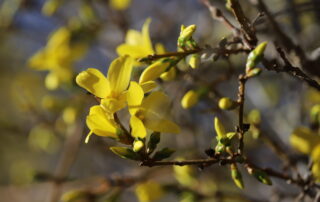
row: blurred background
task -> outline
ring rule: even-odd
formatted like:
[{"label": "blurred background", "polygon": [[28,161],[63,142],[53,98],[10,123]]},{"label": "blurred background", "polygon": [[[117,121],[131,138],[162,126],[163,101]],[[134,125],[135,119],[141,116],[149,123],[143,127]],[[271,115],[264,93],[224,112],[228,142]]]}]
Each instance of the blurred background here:
[{"label": "blurred background", "polygon": [[[194,38],[202,46],[216,47],[220,40],[231,35],[230,31],[221,23],[212,19],[207,7],[198,0],[30,0],[0,0],[0,90],[1,94],[0,123],[0,202],[29,202],[60,201],[61,195],[65,201],[73,197],[75,201],[148,201],[148,193],[154,196],[150,201],[292,201],[299,193],[297,187],[275,179],[273,187],[261,184],[244,172],[245,190],[240,190],[235,186],[230,178],[228,169],[217,165],[201,170],[194,167],[177,168],[167,167],[147,168],[139,166],[137,162],[121,159],[107,149],[117,143],[107,138],[92,136],[89,143],[85,145],[84,140],[89,131],[84,121],[90,106],[96,104],[95,99],[75,84],[74,79],[77,73],[90,67],[98,68],[105,74],[111,61],[117,57],[116,47],[124,42],[128,29],[141,30],[143,24],[147,18],[151,18],[150,33],[153,44],[162,43],[168,51],[175,51],[181,25],[197,24],[197,30]],[[219,109],[217,103],[220,97],[226,96],[237,100],[237,75],[243,72],[247,54],[241,53],[227,58],[222,57],[215,61],[211,58],[203,60],[200,68],[193,71],[188,75],[169,82],[160,81],[161,87],[172,100],[171,115],[183,130],[179,135],[166,134],[162,136],[161,145],[169,146],[177,151],[172,158],[205,158],[204,150],[212,146],[215,135],[213,124],[213,116],[219,116],[231,132],[238,121],[235,112],[226,112]],[[307,171],[307,157],[299,155],[289,146],[289,136],[297,127],[310,125],[309,112],[313,105],[320,104],[320,93],[286,74],[265,71],[258,77],[247,82],[245,112],[249,123],[261,118],[261,127],[251,129],[246,138],[245,152],[256,164],[273,168],[279,170],[283,169],[283,162],[261,137],[262,131],[276,141],[289,153],[299,157],[298,169],[303,173]],[[267,0],[266,3],[275,19],[280,23],[281,29],[303,48],[310,58],[319,57],[320,7],[320,0]],[[209,83],[212,83],[210,93],[190,110],[183,109],[179,101],[188,90],[201,87]],[[271,28],[263,17],[255,23],[259,41],[276,41]],[[254,20],[260,11],[249,1],[240,1],[249,20]],[[216,0],[211,3],[221,9],[229,20],[238,26],[231,14],[225,7],[225,0]],[[270,42],[265,55],[270,58],[275,57],[274,45]],[[57,58],[64,68],[54,68]],[[68,44],[56,47],[55,43]]]}]

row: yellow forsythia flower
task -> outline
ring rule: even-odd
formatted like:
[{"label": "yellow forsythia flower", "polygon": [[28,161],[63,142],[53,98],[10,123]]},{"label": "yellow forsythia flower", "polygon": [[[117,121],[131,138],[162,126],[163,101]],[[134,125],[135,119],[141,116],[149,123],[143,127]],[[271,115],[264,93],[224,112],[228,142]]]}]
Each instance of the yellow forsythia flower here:
[{"label": "yellow forsythia flower", "polygon": [[299,127],[293,131],[290,137],[290,144],[296,149],[301,152],[305,154],[311,154],[312,150],[318,145],[320,144],[320,136],[315,134],[308,128],[303,127]]},{"label": "yellow forsythia flower", "polygon": [[196,91],[192,90],[189,90],[183,97],[181,101],[181,104],[184,109],[187,109],[192,107],[197,104],[199,99],[199,95]]},{"label": "yellow forsythia flower", "polygon": [[126,100],[125,96],[130,80],[133,64],[133,59],[128,56],[121,56],[112,62],[109,68],[107,78],[98,70],[93,68],[89,68],[85,71],[82,72],[77,75],[76,80],[77,84],[99,98],[102,98],[101,103],[104,108],[108,113],[112,114],[126,106]]},{"label": "yellow forsythia flower", "polygon": [[130,6],[131,2],[131,0],[110,0],[109,3],[112,8],[116,10],[125,10]]},{"label": "yellow forsythia flower", "polygon": [[118,46],[116,52],[117,50],[118,55],[122,56],[123,55],[129,55],[134,58],[136,59],[141,58],[154,53],[154,51],[149,34],[149,26],[151,21],[152,20],[148,18],[145,22],[142,28],[142,31],[140,32],[136,30],[129,30],[126,35],[125,42],[125,43]]},{"label": "yellow forsythia flower", "polygon": [[47,88],[52,90],[57,88],[61,84],[59,83],[70,82],[72,79],[73,74],[72,70],[72,66],[75,61],[79,59],[83,56],[87,49],[87,45],[82,43],[71,43],[72,34],[70,29],[66,27],[62,27],[55,31],[51,36],[45,48],[44,48],[39,51],[29,59],[28,63],[30,67],[36,70],[47,70],[50,72],[47,76],[45,82]]},{"label": "yellow forsythia flower", "polygon": [[99,136],[103,136],[112,138],[116,139],[117,137],[117,125],[114,121],[104,109],[99,105],[95,105],[90,108],[90,110],[89,114],[86,118],[86,123],[90,131],[85,141],[87,143],[89,140],[89,138],[93,133]]},{"label": "yellow forsythia flower", "polygon": [[165,119],[166,112],[169,107],[169,100],[167,96],[161,92],[154,92],[145,98],[144,97],[144,92],[140,85],[135,82],[131,82],[130,85],[127,96],[128,105],[131,116],[130,121],[130,125],[132,129],[132,136],[137,137],[144,138],[147,133],[146,128],[156,132],[171,133],[180,133],[180,128],[176,124],[169,120]]},{"label": "yellow forsythia flower", "polygon": [[161,186],[161,185],[156,182],[152,181],[148,181],[148,182],[141,183],[136,186],[135,192],[139,200],[139,202],[151,202],[159,199],[164,195],[164,191]]}]

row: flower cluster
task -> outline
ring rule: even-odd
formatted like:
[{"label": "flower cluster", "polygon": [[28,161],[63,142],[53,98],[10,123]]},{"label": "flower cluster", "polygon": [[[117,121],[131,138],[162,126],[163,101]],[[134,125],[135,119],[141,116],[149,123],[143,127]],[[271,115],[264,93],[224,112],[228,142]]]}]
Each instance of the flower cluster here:
[{"label": "flower cluster", "polygon": [[89,41],[87,35],[88,30],[92,34],[90,30],[89,30],[79,22],[73,22],[68,26],[59,28],[53,32],[49,38],[47,43],[45,47],[36,53],[29,59],[28,63],[31,68],[37,70],[50,71],[46,77],[45,82],[46,87],[50,90],[54,90],[58,88],[61,84],[66,83],[71,83],[73,76],[73,66],[76,61],[80,60],[87,51],[89,45]]},{"label": "flower cluster", "polygon": [[[117,51],[120,56],[113,61],[110,65],[106,76],[97,69],[90,68],[78,74],[76,78],[76,83],[96,97],[100,104],[91,107],[86,120],[87,125],[90,131],[86,139],[87,143],[92,134],[112,138],[123,144],[129,145],[132,147],[112,147],[111,150],[122,157],[141,161],[143,157],[142,153],[150,155],[154,150],[159,141],[159,133],[180,133],[180,127],[168,118],[170,104],[170,99],[163,91],[155,90],[157,85],[156,80],[160,78],[164,80],[170,80],[174,78],[176,73],[175,67],[180,61],[185,59],[189,55],[177,56],[165,56],[155,59],[149,57],[156,53],[166,54],[162,45],[156,45],[156,51],[154,51],[149,34],[149,29],[150,19],[147,19],[143,26],[142,31],[133,30],[129,30],[127,34],[125,43],[118,46]],[[181,46],[190,48],[190,41],[192,41],[191,45],[195,47],[197,43],[191,38],[196,26],[193,25],[181,32],[181,35],[178,40]],[[132,80],[132,73],[137,66],[143,66],[143,62],[149,64],[144,70],[137,81]],[[166,148],[154,155],[154,159],[162,159],[171,155],[173,150]],[[117,115],[119,111],[125,112],[131,116],[127,124],[121,122]],[[146,139],[150,133],[148,146],[146,148]],[[145,151],[141,151],[144,147]]]},{"label": "flower cluster", "polygon": [[[320,179],[320,139],[319,132],[311,129],[312,128],[302,127],[303,126],[296,128],[292,133],[290,137],[290,142],[293,147],[297,150],[302,153],[310,156],[313,163],[311,170],[315,178],[319,183]],[[315,124],[320,124],[320,105],[318,104],[313,107],[310,114],[311,116],[311,121]]]}]

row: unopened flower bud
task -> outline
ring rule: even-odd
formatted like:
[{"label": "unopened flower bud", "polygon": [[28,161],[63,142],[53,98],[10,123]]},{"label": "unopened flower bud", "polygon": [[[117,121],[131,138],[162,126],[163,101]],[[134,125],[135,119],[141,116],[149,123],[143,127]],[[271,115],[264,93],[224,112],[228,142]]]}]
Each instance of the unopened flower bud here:
[{"label": "unopened flower bud", "polygon": [[160,75],[160,78],[165,81],[170,81],[175,79],[176,75],[176,68],[174,67],[172,67],[169,71],[165,72]]},{"label": "unopened flower bud", "polygon": [[234,101],[227,97],[224,97],[220,99],[218,104],[220,109],[227,110],[231,110],[235,109],[238,105],[238,103]]},{"label": "unopened flower bud", "polygon": [[199,95],[196,91],[192,90],[189,90],[183,97],[181,101],[181,104],[184,109],[187,109],[192,107],[197,104],[199,99]]},{"label": "unopened flower bud", "polygon": [[187,27],[186,28],[183,24],[181,27],[180,37],[179,35],[179,40],[184,41],[185,41],[189,40],[192,36],[196,29],[196,25],[191,25]]},{"label": "unopened flower bud", "polygon": [[143,147],[144,145],[143,141],[139,140],[137,140],[133,142],[133,151],[136,152],[140,151]]}]

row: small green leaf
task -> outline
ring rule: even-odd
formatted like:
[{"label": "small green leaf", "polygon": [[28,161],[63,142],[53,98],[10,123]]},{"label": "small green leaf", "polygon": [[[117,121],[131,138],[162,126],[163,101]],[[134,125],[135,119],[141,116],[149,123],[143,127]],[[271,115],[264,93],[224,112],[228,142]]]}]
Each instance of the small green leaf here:
[{"label": "small green leaf", "polygon": [[175,151],[172,149],[168,148],[164,148],[161,150],[156,152],[153,157],[152,159],[156,161],[159,161],[170,157]]},{"label": "small green leaf", "polygon": [[217,134],[218,137],[221,138],[226,136],[226,134],[225,129],[223,125],[217,117],[215,117],[214,122],[215,130]]},{"label": "small green leaf", "polygon": [[226,135],[229,140],[230,140],[234,137],[235,137],[237,133],[235,132],[228,132],[230,133],[226,133],[228,134]]},{"label": "small green leaf", "polygon": [[160,133],[158,132],[153,132],[150,136],[150,137],[147,147],[147,153],[150,154],[155,150],[157,146],[160,141]]},{"label": "small green leaf", "polygon": [[139,154],[135,153],[132,149],[125,147],[110,147],[110,150],[114,153],[122,158],[133,160],[139,161],[141,159]]},{"label": "small green leaf", "polygon": [[245,188],[244,187],[244,184],[242,178],[242,176],[237,167],[236,164],[231,164],[231,176],[235,184],[241,189]]},{"label": "small green leaf", "polygon": [[248,166],[247,170],[249,174],[253,176],[259,181],[264,184],[268,185],[272,185],[272,182],[269,177],[264,171],[257,169],[249,167]]}]

